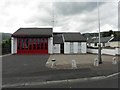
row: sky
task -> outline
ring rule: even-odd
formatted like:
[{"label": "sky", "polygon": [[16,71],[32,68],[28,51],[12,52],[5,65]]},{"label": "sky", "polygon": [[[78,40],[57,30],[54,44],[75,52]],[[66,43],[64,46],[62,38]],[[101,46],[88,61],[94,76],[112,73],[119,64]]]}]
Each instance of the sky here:
[{"label": "sky", "polygon": [[[98,32],[98,10],[96,1],[94,0],[96,2],[93,2],[89,0],[85,0],[85,2],[78,0],[75,2],[69,0],[67,1],[64,0],[60,1],[50,1],[46,0],[46,2],[44,2],[40,0],[1,0],[0,5],[0,32],[9,33],[13,33],[18,29],[24,27],[53,27],[53,31],[56,32],[76,32],[85,33]],[[113,0],[106,2],[108,1],[102,0],[105,2],[99,2],[100,22],[100,31],[107,31],[111,30],[116,31],[118,30],[118,2]]]}]

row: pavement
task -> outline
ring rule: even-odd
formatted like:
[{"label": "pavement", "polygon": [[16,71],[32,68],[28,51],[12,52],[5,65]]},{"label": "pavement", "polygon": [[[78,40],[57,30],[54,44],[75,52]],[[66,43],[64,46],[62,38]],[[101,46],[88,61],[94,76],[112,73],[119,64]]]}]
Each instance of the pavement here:
[{"label": "pavement", "polygon": [[[62,54],[64,55],[58,54],[54,55],[50,55],[50,56],[47,62],[46,61],[46,65],[48,68],[61,69],[72,69],[72,60],[75,60],[77,65],[77,69],[82,68],[94,68],[93,63],[94,65],[94,59],[98,57],[98,55],[92,54],[82,54],[78,55],[80,54],[76,55],[66,55]],[[102,58],[103,64],[98,67],[106,67],[106,65],[110,65],[112,62],[114,56],[106,55],[102,55]],[[52,59],[53,59],[57,60],[55,62],[55,66],[54,67],[50,67],[52,66]],[[120,58],[120,57],[116,56],[117,63],[119,61],[120,61],[118,58]]]},{"label": "pavement", "polygon": [[[90,78],[98,77],[103,76],[107,76],[118,72],[118,64],[113,65],[111,61],[111,58],[114,56],[106,56],[106,55],[102,58],[104,58],[103,64],[101,64],[97,67],[94,67],[92,61],[93,61],[90,57],[94,58],[95,56],[91,54],[86,54],[86,58],[85,55],[80,55],[82,58],[79,57],[79,55],[74,55],[74,56],[75,57],[81,60],[88,60],[88,56],[89,57],[89,61],[91,60],[91,64],[89,63],[85,63],[82,61],[80,61],[84,63],[80,64],[80,68],[76,69],[71,69],[61,68],[59,69],[46,67],[46,62],[53,56],[51,55],[11,55],[3,57],[2,62],[2,71],[3,69],[2,76],[2,85],[6,87],[17,86],[23,86],[30,85],[30,83],[34,83],[32,84],[43,82],[57,81],[73,79]],[[61,54],[60,56],[55,55],[56,57],[61,58]],[[69,60],[64,58],[66,57],[65,56],[63,56],[63,59],[65,60]],[[68,56],[70,56],[69,58],[73,57],[73,56],[69,55]],[[62,60],[61,63],[63,62]],[[119,64],[119,61],[118,62]],[[67,55],[66,56],[67,57]]]}]

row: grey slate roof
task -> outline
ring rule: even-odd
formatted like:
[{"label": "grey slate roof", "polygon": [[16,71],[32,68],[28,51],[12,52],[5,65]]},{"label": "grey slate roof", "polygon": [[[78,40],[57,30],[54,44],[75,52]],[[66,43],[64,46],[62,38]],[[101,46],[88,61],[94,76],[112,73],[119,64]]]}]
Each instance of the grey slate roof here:
[{"label": "grey slate roof", "polygon": [[12,37],[28,37],[26,36],[31,37],[39,37],[43,36],[50,37],[52,36],[52,33],[53,29],[51,28],[19,28],[17,31],[12,34]]},{"label": "grey slate roof", "polygon": [[120,37],[115,37],[109,42],[120,41]]},{"label": "grey slate roof", "polygon": [[81,35],[83,34],[79,33],[75,33],[71,32],[72,33],[63,33],[64,38],[65,42],[86,42],[86,38]]},{"label": "grey slate roof", "polygon": [[87,43],[93,43],[95,39],[94,37],[94,39],[90,38],[87,40]]},{"label": "grey slate roof", "polygon": [[60,44],[65,43],[63,41],[62,34],[55,34],[57,35],[53,34],[53,44]]},{"label": "grey slate roof", "polygon": [[[101,43],[106,43],[113,37],[101,37],[100,40]],[[93,43],[98,43],[99,42],[99,38],[98,38],[94,40]]]}]

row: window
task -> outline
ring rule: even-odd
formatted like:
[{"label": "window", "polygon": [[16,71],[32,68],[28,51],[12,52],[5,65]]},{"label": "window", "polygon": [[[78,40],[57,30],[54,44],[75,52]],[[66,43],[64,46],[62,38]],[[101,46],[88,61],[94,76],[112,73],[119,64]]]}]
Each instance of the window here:
[{"label": "window", "polygon": [[103,43],[103,47],[105,47],[105,43]]},{"label": "window", "polygon": [[97,43],[95,43],[94,46],[97,46]]}]

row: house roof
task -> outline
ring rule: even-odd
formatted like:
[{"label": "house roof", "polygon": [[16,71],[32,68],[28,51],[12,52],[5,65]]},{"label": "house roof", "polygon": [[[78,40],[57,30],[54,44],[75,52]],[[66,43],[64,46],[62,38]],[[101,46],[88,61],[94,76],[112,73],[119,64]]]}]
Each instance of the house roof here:
[{"label": "house roof", "polygon": [[88,38],[87,43],[91,43],[94,42],[95,38]]},{"label": "house roof", "polygon": [[52,30],[54,29],[50,28],[19,28],[17,31],[12,34],[12,37],[44,37],[42,36],[47,37],[51,37],[52,35]]},{"label": "house roof", "polygon": [[79,33],[75,33],[71,32],[72,33],[63,33],[64,39],[66,42],[86,42],[86,38],[81,35],[83,34]]},{"label": "house roof", "polygon": [[115,37],[109,42],[120,41],[120,37]]},{"label": "house roof", "polygon": [[65,43],[63,41],[62,34],[53,34],[53,44],[60,44]]},{"label": "house roof", "polygon": [[[101,37],[100,40],[101,43],[106,43],[113,37]],[[99,38],[97,38],[92,42],[94,43],[98,43],[99,42]]]}]

